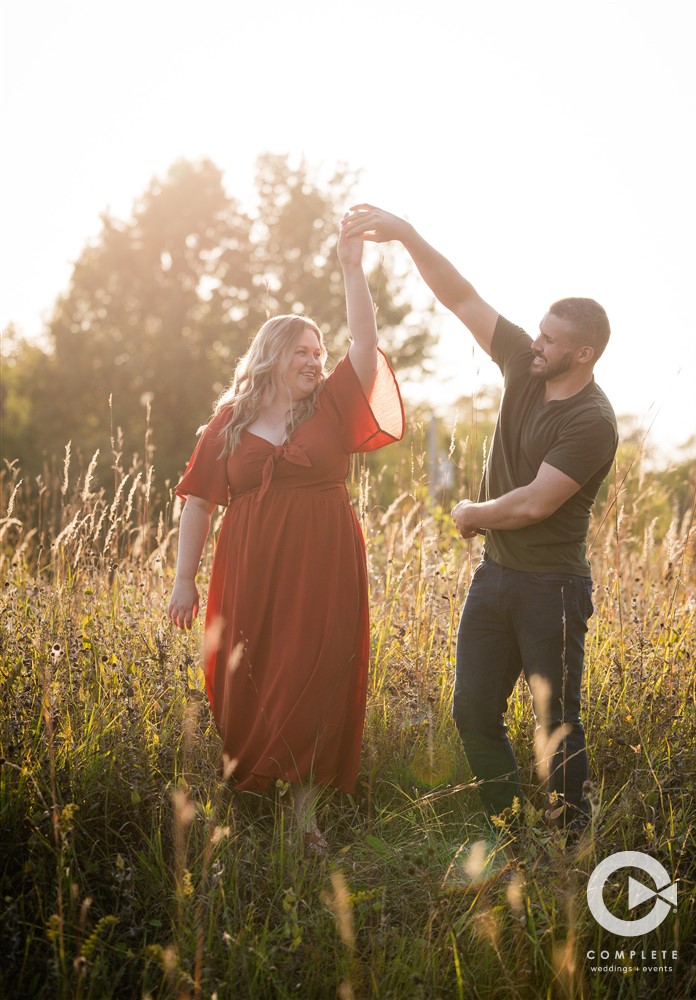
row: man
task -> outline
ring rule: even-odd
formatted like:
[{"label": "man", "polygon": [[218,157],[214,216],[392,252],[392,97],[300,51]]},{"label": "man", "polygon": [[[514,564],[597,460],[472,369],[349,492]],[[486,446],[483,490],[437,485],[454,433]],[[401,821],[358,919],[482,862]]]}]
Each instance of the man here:
[{"label": "man", "polygon": [[593,609],[591,572],[586,553],[590,511],[601,484],[613,462],[618,439],[615,415],[607,398],[594,381],[593,370],[609,339],[610,329],[605,310],[592,299],[565,299],[553,304],[543,318],[535,341],[497,313],[452,265],[403,220],[368,204],[356,205],[342,222],[348,232],[375,242],[400,240],[436,297],[460,319],[504,373],[504,393],[478,501],[461,500],[452,511],[454,523],[464,539],[485,533],[484,556],[471,581],[458,632],[453,713],[473,775],[481,781],[482,802],[489,816],[501,813],[520,795],[519,773],[503,717],[511,694],[521,671],[530,687],[537,724],[536,755],[539,774],[548,782],[552,817],[577,833],[586,823],[587,806],[582,793],[587,774],[586,744],[580,709],[585,632]]}]

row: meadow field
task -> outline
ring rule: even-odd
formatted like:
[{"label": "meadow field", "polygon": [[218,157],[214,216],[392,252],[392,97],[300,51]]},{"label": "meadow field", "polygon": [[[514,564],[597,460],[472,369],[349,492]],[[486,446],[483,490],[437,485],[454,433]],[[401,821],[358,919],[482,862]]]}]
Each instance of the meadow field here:
[{"label": "meadow field", "polygon": [[[621,454],[595,514],[590,536],[595,585],[584,692],[591,771],[591,828],[574,846],[549,827],[543,780],[534,755],[534,723],[528,691],[519,683],[510,707],[509,726],[524,778],[514,862],[509,859],[507,821],[488,831],[449,711],[458,614],[480,551],[480,541],[463,542],[453,530],[448,512],[466,474],[468,442],[452,440],[449,457],[456,474],[448,492],[432,496],[416,430],[387,467],[357,461],[351,488],[366,536],[371,592],[373,657],[360,779],[354,796],[326,792],[318,811],[332,848],[326,857],[304,857],[295,840],[285,786],[269,797],[233,796],[217,775],[219,744],[202,687],[200,622],[187,635],[174,630],[165,616],[174,569],[178,509],[164,489],[156,496],[149,455],[126,464],[116,443],[107,485],[97,483],[98,461],[81,466],[67,448],[64,462],[26,479],[15,464],[3,471],[0,517],[1,634],[0,819],[2,901],[0,994],[7,998],[157,998],[401,1000],[690,997],[696,995],[696,805],[694,480],[683,483],[681,508],[659,475],[648,475],[637,452]],[[589,875],[598,862],[619,849],[642,851],[658,859],[678,882],[678,910],[645,937],[619,939],[600,928],[589,912],[585,894]],[[627,889],[618,875],[607,892],[618,908]],[[202,591],[210,568],[214,531],[203,558]]]}]

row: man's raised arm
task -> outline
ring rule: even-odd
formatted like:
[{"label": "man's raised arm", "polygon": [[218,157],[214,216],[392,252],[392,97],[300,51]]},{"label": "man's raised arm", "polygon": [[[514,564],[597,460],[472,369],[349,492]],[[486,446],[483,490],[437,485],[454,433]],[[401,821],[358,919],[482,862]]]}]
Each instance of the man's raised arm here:
[{"label": "man's raised arm", "polygon": [[481,298],[469,281],[465,279],[445,257],[423,239],[413,226],[404,220],[369,204],[360,204],[352,207],[341,224],[349,235],[362,234],[364,239],[379,243],[394,240],[400,241],[411,256],[419,272],[439,301],[455,315],[470,331],[480,346],[490,355],[492,338],[499,314]]}]

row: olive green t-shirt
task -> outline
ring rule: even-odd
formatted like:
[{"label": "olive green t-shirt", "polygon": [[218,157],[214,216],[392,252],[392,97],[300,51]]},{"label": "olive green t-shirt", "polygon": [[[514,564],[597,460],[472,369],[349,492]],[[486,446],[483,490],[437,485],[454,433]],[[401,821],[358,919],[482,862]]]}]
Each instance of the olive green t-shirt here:
[{"label": "olive green t-shirt", "polygon": [[613,462],[618,440],[615,414],[606,396],[593,380],[577,394],[567,399],[544,402],[545,381],[529,373],[532,358],[531,339],[524,331],[500,316],[497,322],[491,346],[491,356],[504,374],[504,389],[497,423],[483,476],[479,500],[489,500],[533,482],[543,461],[550,464],[580,484],[581,488],[548,518],[524,528],[507,530],[490,529],[486,532],[485,549],[490,557],[504,566],[521,571],[591,575],[586,549],[590,512],[598,491]]}]

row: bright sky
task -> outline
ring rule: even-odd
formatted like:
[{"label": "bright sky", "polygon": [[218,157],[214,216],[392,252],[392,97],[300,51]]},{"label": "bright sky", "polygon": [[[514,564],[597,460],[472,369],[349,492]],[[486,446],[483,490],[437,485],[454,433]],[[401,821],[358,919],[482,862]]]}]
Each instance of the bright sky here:
[{"label": "bright sky", "polygon": [[[255,157],[262,151],[304,156],[310,165],[345,163],[362,171],[356,200],[368,200],[406,217],[466,275],[493,306],[533,334],[550,301],[566,295],[589,295],[603,303],[612,323],[613,339],[595,374],[619,413],[633,413],[645,428],[655,419],[651,439],[659,456],[696,433],[696,251],[696,4],[687,0],[550,0],[349,0],[195,0],[4,0],[0,17],[1,106],[0,327],[13,320],[27,336],[38,333],[87,238],[98,233],[103,209],[125,217],[154,174],[163,174],[176,158],[209,156],[224,171],[229,192],[244,200],[250,195]],[[421,389],[441,401],[500,380],[497,370],[471,342],[467,332],[441,311],[438,383]]]}]

